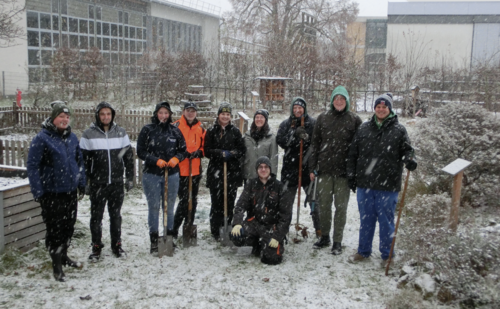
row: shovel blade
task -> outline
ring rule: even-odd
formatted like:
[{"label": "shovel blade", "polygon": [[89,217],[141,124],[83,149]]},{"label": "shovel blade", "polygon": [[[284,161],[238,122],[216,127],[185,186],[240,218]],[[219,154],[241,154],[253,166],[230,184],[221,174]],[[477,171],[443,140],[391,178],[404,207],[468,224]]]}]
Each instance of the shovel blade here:
[{"label": "shovel blade", "polygon": [[159,239],[158,244],[158,255],[160,259],[164,256],[172,257],[174,252],[173,241],[173,236],[169,235],[170,236],[164,236]]},{"label": "shovel blade", "polygon": [[232,242],[229,237],[230,229],[229,227],[221,227],[220,230],[220,242],[222,246],[232,246]]},{"label": "shovel blade", "polygon": [[197,225],[192,225],[188,226],[184,225],[183,228],[183,243],[184,247],[196,246],[197,244]]}]

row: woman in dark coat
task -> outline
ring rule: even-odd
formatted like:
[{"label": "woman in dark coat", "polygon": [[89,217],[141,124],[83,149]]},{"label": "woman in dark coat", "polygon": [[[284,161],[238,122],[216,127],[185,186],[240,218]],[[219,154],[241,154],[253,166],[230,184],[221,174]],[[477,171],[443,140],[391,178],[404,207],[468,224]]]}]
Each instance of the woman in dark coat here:
[{"label": "woman in dark coat", "polygon": [[218,116],[214,125],[207,130],[205,141],[205,155],[210,161],[207,173],[207,186],[210,190],[212,205],[210,215],[210,222],[211,234],[217,240],[220,238],[219,229],[224,226],[224,161],[227,165],[227,216],[228,226],[231,226],[233,211],[237,190],[242,184],[242,170],[241,160],[245,153],[245,147],[241,133],[237,127],[231,124],[231,117],[232,107],[228,102],[222,102],[218,111]]},{"label": "woman in dark coat", "polygon": [[45,242],[52,260],[54,278],[58,281],[66,281],[62,266],[80,267],[79,263],[72,260],[66,255],[74,230],[74,225],[76,221],[78,199],[83,198],[85,191],[85,172],[83,158],[76,135],[71,132],[70,121],[70,111],[65,102],[57,101],[52,103],[52,115],[42,123],[42,130],[32,140],[28,154],[27,169],[31,189],[34,199],[41,204],[43,221],[46,225],[46,235]]},{"label": "woman in dark coat", "polygon": [[152,118],[152,123],[143,127],[139,135],[137,142],[137,153],[139,158],[144,161],[143,174],[143,188],[147,199],[149,212],[148,215],[148,223],[151,243],[150,254],[158,253],[158,242],[159,210],[164,207],[165,170],[168,169],[167,225],[167,231],[163,231],[168,235],[173,235],[174,219],[174,206],[179,187],[179,168],[178,163],[186,158],[187,154],[185,140],[181,132],[177,127],[173,126],[171,118],[172,112],[168,102],[162,102],[157,104]]}]

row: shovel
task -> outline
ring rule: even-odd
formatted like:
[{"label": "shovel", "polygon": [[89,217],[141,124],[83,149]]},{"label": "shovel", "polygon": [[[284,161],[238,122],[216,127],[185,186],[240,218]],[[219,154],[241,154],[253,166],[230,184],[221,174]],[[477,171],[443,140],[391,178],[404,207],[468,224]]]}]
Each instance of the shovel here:
[{"label": "shovel", "polygon": [[220,228],[220,237],[221,245],[224,246],[231,246],[232,242],[230,241],[229,236],[230,231],[228,226],[227,217],[227,164],[228,163],[224,162],[224,226]]},{"label": "shovel", "polygon": [[189,184],[188,191],[189,189],[188,208],[188,215],[183,226],[183,243],[185,247],[193,246],[197,246],[197,225],[193,225],[194,217],[192,220],[192,162],[189,158]]},{"label": "shovel", "polygon": [[167,236],[167,216],[168,184],[168,167],[165,170],[165,174],[164,203],[163,226],[164,228],[163,233],[164,233],[163,237],[159,239],[158,246],[158,253],[159,259],[166,255],[167,256],[172,257],[174,252],[173,241],[173,236],[171,235]]}]

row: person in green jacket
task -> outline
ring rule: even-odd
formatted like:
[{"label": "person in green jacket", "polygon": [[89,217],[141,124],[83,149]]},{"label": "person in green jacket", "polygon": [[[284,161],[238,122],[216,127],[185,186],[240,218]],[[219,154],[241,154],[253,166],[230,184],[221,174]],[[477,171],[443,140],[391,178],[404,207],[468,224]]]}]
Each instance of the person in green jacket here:
[{"label": "person in green jacket", "polygon": [[313,150],[308,162],[311,181],[314,181],[315,177],[319,177],[317,188],[321,237],[314,245],[315,248],[323,248],[330,245],[330,232],[332,224],[332,201],[335,206],[332,254],[337,255],[342,254],[342,246],[343,232],[346,221],[347,208],[350,196],[346,168],[346,161],[350,145],[358,128],[362,122],[359,116],[350,111],[350,101],[348,91],[342,86],[338,86],[332,92],[330,109],[319,116],[314,127],[311,144]]}]

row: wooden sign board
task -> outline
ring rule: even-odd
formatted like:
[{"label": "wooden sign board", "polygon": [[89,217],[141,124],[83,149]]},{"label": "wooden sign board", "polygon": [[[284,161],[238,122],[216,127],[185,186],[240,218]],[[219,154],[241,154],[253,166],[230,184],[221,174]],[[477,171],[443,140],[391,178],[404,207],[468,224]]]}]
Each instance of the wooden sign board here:
[{"label": "wooden sign board", "polygon": [[453,175],[453,176],[457,174],[469,166],[472,162],[462,159],[456,159],[456,160],[452,162],[442,169],[444,171],[449,174]]},{"label": "wooden sign board", "polygon": [[246,121],[249,121],[251,118],[247,116],[244,112],[238,112],[238,115]]}]

